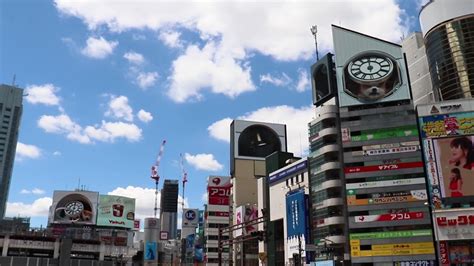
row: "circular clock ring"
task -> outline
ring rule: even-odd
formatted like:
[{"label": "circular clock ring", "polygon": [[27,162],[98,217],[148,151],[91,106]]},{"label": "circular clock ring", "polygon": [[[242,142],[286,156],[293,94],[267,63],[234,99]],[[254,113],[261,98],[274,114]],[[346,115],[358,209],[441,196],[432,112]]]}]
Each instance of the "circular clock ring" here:
[{"label": "circular clock ring", "polygon": [[351,79],[359,83],[368,84],[380,83],[388,79],[392,74],[394,69],[394,65],[393,61],[389,57],[373,53],[365,54],[355,58],[348,64],[347,69]]},{"label": "circular clock ring", "polygon": [[84,210],[84,205],[82,202],[78,201],[73,201],[66,204],[66,206],[64,208],[64,212],[67,216],[72,217],[78,217]]}]

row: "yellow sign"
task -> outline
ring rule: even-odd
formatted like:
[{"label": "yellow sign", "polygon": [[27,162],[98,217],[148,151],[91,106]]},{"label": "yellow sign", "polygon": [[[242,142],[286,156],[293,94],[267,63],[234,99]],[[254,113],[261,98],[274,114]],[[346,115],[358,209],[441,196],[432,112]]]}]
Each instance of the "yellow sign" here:
[{"label": "yellow sign", "polygon": [[350,240],[350,244],[351,248],[353,246],[360,246],[360,240]]},{"label": "yellow sign", "polygon": [[430,254],[434,254],[434,247],[432,242],[405,243],[393,244],[380,244],[372,245],[371,250],[360,250],[360,245],[354,245],[356,244],[360,244],[360,242],[355,242],[358,240],[351,240],[351,255],[364,257],[365,256],[382,256],[405,255],[415,255]]}]

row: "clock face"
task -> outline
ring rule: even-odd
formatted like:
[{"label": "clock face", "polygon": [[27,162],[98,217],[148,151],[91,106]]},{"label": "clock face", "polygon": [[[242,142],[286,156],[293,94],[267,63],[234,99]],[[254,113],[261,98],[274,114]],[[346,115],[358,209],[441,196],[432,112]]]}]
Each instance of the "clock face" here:
[{"label": "clock face", "polygon": [[83,212],[84,208],[84,204],[79,201],[73,201],[69,203],[64,207],[64,211],[67,216],[74,217],[78,216],[79,214]]},{"label": "clock face", "polygon": [[349,74],[352,79],[358,82],[364,83],[368,83],[381,82],[387,79],[392,74],[394,67],[392,60],[387,57],[380,55],[374,54],[369,55],[364,55],[359,57],[355,59],[349,63],[347,69]]}]

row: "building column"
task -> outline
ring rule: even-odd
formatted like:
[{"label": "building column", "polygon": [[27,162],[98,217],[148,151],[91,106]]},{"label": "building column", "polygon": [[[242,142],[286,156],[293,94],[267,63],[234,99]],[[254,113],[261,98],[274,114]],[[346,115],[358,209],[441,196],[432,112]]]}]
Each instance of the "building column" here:
[{"label": "building column", "polygon": [[54,259],[58,259],[59,258],[59,254],[60,240],[61,239],[57,238],[56,239],[54,243],[54,250],[53,257]]},{"label": "building column", "polygon": [[105,246],[104,242],[101,242],[100,244],[99,253],[100,251],[99,256],[99,261],[104,261],[105,253]]},{"label": "building column", "polygon": [[9,235],[5,235],[3,243],[3,246],[2,257],[6,257],[8,254],[9,240],[10,242]]}]

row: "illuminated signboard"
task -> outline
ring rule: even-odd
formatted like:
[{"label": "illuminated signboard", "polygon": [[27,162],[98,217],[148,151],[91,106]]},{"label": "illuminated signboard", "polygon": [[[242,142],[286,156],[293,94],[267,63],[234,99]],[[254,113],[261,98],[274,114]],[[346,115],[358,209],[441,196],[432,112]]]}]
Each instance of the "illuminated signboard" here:
[{"label": "illuminated signboard", "polygon": [[365,239],[372,239],[401,238],[406,237],[411,238],[409,237],[427,236],[431,236],[432,234],[432,230],[430,229],[423,229],[421,230],[397,231],[378,232],[358,233],[354,233],[350,234],[350,239],[352,240]]},{"label": "illuminated signboard", "polygon": [[453,136],[469,135],[474,134],[474,112],[465,112],[463,113],[457,113],[438,115],[426,116],[419,119],[421,128],[421,132],[422,138],[435,138]]},{"label": "illuminated signboard", "polygon": [[351,246],[351,255],[354,257],[380,256],[413,255],[434,254],[435,250],[434,249],[433,242],[423,242],[409,243],[387,244],[372,244],[370,250],[360,250],[360,240],[351,240],[350,244]]},{"label": "illuminated signboard", "polygon": [[134,228],[135,218],[135,199],[120,196],[108,195],[100,195],[98,211],[97,225],[108,226],[121,227],[130,228]]},{"label": "illuminated signboard", "polygon": [[372,130],[362,131],[360,135],[356,135],[352,134],[351,137],[351,141],[361,141],[378,140],[383,139],[400,137],[417,136],[418,132],[416,126],[406,126],[402,127],[392,128]]},{"label": "illuminated signboard", "polygon": [[346,189],[348,190],[348,194],[355,194],[349,190],[356,189],[372,188],[383,187],[397,186],[404,185],[424,184],[426,179],[422,178],[414,178],[412,179],[399,179],[391,180],[377,181],[373,181],[357,183],[352,183],[346,184]]},{"label": "illuminated signboard", "polygon": [[393,221],[410,220],[423,219],[424,217],[424,213],[422,212],[406,212],[402,213],[394,213],[388,214],[372,215],[368,215],[354,216],[355,222],[358,223],[374,222],[385,221]]},{"label": "illuminated signboard", "polygon": [[231,194],[231,190],[232,186],[229,176],[209,176],[208,181],[208,185],[207,189],[208,195],[208,204],[213,205],[229,205],[229,198]]},{"label": "illuminated signboard", "polygon": [[363,166],[345,167],[344,170],[346,174],[349,174],[363,172],[368,172],[381,171],[394,170],[410,168],[414,168],[423,167],[423,162],[403,162],[405,163],[391,164],[375,165],[367,166]]},{"label": "illuminated signboard", "polygon": [[436,228],[437,236],[438,240],[449,240],[468,239],[472,239],[474,234],[474,208],[465,208],[461,209],[439,210],[434,212],[433,218]]},{"label": "illuminated signboard", "polygon": [[391,192],[371,194],[370,193],[369,198],[357,199],[357,196],[353,194],[355,190],[349,190],[348,192],[347,199],[348,205],[359,205],[378,204],[382,204],[400,202],[410,202],[423,200],[427,200],[427,195],[426,190],[415,190],[404,192]]},{"label": "illuminated signboard", "polygon": [[378,155],[393,154],[411,152],[415,152],[419,150],[420,148],[420,146],[418,145],[416,146],[406,146],[398,147],[386,148],[376,149],[364,150],[363,153],[364,156],[371,156]]}]

